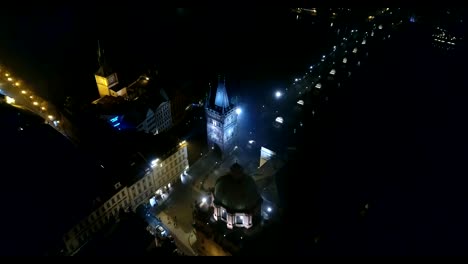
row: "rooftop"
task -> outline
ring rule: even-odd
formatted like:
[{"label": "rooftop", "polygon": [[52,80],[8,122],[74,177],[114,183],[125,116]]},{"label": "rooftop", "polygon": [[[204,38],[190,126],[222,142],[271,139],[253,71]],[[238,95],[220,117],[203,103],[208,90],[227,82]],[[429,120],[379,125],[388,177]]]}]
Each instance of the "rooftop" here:
[{"label": "rooftop", "polygon": [[214,190],[214,203],[219,204],[226,208],[229,212],[231,210],[237,212],[247,211],[256,207],[261,202],[261,198],[256,185],[252,177],[249,176],[244,173],[242,168],[237,162],[231,166],[229,173],[219,178],[216,182]]}]

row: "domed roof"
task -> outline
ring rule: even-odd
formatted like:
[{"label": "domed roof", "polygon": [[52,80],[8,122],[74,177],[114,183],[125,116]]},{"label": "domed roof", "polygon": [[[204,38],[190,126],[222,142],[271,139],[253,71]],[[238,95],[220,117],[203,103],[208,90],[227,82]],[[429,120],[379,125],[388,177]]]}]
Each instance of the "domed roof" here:
[{"label": "domed roof", "polygon": [[257,187],[253,179],[249,176],[244,174],[240,165],[236,163],[231,167],[231,171],[217,180],[214,190],[214,204],[223,206],[226,210],[239,212],[248,211],[254,208],[261,203],[261,197],[257,189]]}]

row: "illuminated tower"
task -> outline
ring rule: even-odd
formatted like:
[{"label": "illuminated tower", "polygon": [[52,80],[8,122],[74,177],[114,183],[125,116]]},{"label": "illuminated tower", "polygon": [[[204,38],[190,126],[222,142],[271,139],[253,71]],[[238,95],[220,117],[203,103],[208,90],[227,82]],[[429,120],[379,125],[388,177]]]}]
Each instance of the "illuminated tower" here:
[{"label": "illuminated tower", "polygon": [[119,94],[111,88],[112,88],[118,84],[117,74],[112,71],[108,65],[104,57],[104,52],[100,47],[99,40],[98,43],[98,58],[99,68],[95,74],[95,77],[100,97],[103,97],[107,95],[114,96],[118,96]]},{"label": "illuminated tower", "polygon": [[225,80],[221,81],[220,76],[218,79],[218,85],[215,98],[214,103],[210,100],[211,92],[211,87],[205,110],[207,122],[207,128],[208,146],[211,148],[220,150],[223,157],[231,151],[232,151],[235,145],[234,143],[237,132],[237,114],[234,105],[230,104],[225,85]]}]

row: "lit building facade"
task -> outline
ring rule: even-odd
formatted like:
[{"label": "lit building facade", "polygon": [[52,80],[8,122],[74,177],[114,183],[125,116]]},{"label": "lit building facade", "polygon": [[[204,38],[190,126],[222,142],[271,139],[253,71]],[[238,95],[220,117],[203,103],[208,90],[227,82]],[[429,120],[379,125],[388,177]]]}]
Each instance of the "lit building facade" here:
[{"label": "lit building facade", "polygon": [[221,221],[226,222],[226,226],[229,230],[235,227],[242,228],[251,228],[254,224],[260,220],[260,216],[262,200],[254,180],[243,172],[242,168],[239,164],[235,163],[228,174],[219,178],[216,183],[212,194],[213,218],[217,221]]},{"label": "lit building facade", "polygon": [[119,83],[118,76],[117,78],[117,73],[113,72],[107,63],[103,55],[103,51],[98,46],[98,55],[99,69],[95,74],[95,78],[99,93],[100,97],[109,96],[114,96],[114,97],[118,96],[127,97],[127,91],[126,87],[122,87]]},{"label": "lit building facade", "polygon": [[100,206],[90,213],[87,217],[83,219],[63,236],[63,240],[65,245],[66,253],[71,255],[87,243],[92,237],[92,236],[112,220],[118,216],[120,210],[134,210],[140,205],[149,201],[153,197],[159,194],[179,181],[180,178],[188,168],[187,144],[184,140],[172,149],[163,157],[153,160],[149,165],[152,169],[148,169],[144,176],[131,184],[124,185],[119,182],[113,185],[115,192],[108,200],[99,202]]},{"label": "lit building facade", "polygon": [[225,85],[225,81],[222,82],[219,77],[218,82],[218,86],[216,92],[216,96],[213,104],[211,104],[209,97],[205,108],[207,123],[207,130],[208,144],[210,148],[215,149],[215,148],[220,150],[223,156],[233,149],[237,132],[237,114],[234,106],[230,104]]}]

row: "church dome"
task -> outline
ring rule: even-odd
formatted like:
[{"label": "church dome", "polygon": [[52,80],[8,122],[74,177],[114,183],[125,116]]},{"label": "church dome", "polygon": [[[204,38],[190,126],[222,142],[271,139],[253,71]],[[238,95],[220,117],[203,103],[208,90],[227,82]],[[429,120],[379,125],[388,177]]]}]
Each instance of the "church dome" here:
[{"label": "church dome", "polygon": [[227,174],[219,178],[216,182],[214,190],[214,204],[223,207],[228,211],[235,212],[244,212],[252,210],[261,204],[262,200],[254,180],[249,176],[244,174],[240,165],[236,163],[231,166],[231,171]]}]

